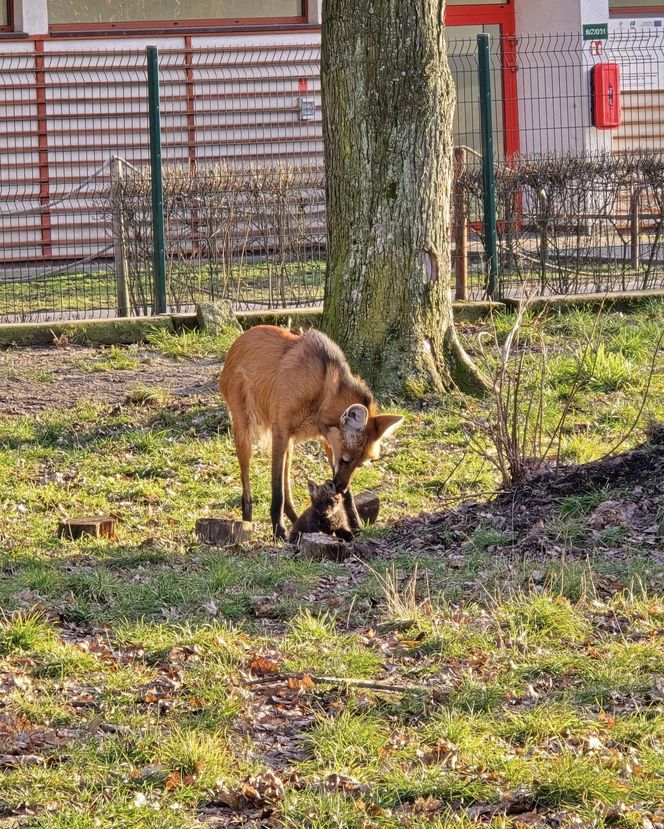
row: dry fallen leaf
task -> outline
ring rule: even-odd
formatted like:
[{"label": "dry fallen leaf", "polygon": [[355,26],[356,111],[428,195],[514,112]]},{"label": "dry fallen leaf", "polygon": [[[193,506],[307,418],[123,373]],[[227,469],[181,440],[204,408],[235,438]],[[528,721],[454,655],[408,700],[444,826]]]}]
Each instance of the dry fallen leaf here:
[{"label": "dry fallen leaf", "polygon": [[293,677],[288,677],[287,683],[289,688],[300,691],[312,691],[316,686],[315,682],[309,674],[304,674],[301,678]]},{"label": "dry fallen leaf", "polygon": [[191,783],[196,779],[194,775],[183,775],[178,771],[173,771],[164,782],[164,786],[167,790],[171,790],[183,785],[187,785]]},{"label": "dry fallen leaf", "polygon": [[250,662],[249,667],[251,673],[257,676],[269,676],[279,673],[279,668],[278,663],[268,658],[259,655],[254,657]]}]

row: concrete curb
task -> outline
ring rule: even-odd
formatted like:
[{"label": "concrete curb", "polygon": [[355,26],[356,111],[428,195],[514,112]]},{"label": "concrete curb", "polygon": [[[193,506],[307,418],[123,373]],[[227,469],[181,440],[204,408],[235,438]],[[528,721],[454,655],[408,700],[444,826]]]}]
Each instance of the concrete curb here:
[{"label": "concrete curb", "polygon": [[71,343],[97,345],[128,344],[143,341],[150,330],[157,328],[174,330],[173,319],[169,314],[155,317],[121,318],[109,320],[88,320],[46,323],[20,323],[0,325],[0,347],[17,346],[37,346],[52,345],[56,339],[64,337]]},{"label": "concrete curb", "polygon": [[[0,324],[0,348],[15,346],[51,346],[58,338],[65,337],[69,343],[85,345],[100,345],[129,344],[144,341],[151,330],[158,328],[176,331],[197,329],[198,325],[196,314],[175,314],[162,316],[49,322]],[[260,324],[283,325],[306,328],[319,326],[322,318],[322,309],[296,309],[277,311],[241,312],[237,314],[238,323],[245,329]],[[484,302],[453,302],[455,319],[465,321],[476,321],[505,308],[504,303]]]}]

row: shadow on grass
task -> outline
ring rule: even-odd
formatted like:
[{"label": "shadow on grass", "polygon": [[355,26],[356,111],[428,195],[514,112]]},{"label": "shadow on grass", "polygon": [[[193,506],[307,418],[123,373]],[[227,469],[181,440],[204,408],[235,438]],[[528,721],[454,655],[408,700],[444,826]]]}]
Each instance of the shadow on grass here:
[{"label": "shadow on grass", "polygon": [[222,405],[210,405],[207,401],[175,399],[161,406],[130,404],[126,406],[108,405],[83,415],[80,424],[73,424],[71,413],[54,414],[49,417],[38,420],[32,418],[18,419],[6,423],[5,428],[0,430],[0,448],[11,450],[33,447],[67,449],[83,449],[94,450],[106,445],[110,441],[130,438],[135,434],[141,439],[151,432],[167,432],[174,437],[196,436],[199,440],[208,440],[230,432],[230,420],[226,408]]}]

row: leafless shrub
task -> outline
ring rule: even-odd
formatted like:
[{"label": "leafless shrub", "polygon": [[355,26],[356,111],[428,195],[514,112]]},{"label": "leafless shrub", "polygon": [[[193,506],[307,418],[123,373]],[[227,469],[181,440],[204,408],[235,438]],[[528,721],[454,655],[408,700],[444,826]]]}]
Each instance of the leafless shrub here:
[{"label": "leafless shrub", "polygon": [[[181,309],[204,298],[226,298],[239,305],[254,302],[268,307],[309,302],[320,297],[318,284],[309,285],[299,277],[309,261],[321,257],[324,240],[324,180],[321,170],[282,165],[265,168],[241,168],[224,165],[212,165],[193,169],[172,166],[164,168],[163,179],[169,306]],[[127,167],[123,175],[112,182],[105,197],[104,210],[113,217],[114,225],[125,228],[123,244],[128,265],[130,298],[135,312],[148,313],[151,302],[152,225],[151,202],[151,178],[149,170]]]},{"label": "leafless shrub", "polygon": [[[664,154],[652,149],[631,153],[599,153],[591,156],[571,154],[514,157],[495,165],[496,199],[503,290],[536,290],[541,295],[653,288],[664,284],[661,264],[664,229]],[[466,190],[467,222],[475,233],[482,235],[480,217],[483,186],[481,165],[476,157],[456,178],[455,186]],[[638,211],[637,246],[641,233],[647,241],[642,250],[634,252],[633,219],[635,207]]]},{"label": "leafless shrub", "polygon": [[[509,490],[517,487],[548,461],[556,471],[560,465],[561,441],[570,414],[577,406],[585,387],[603,368],[601,360],[606,353],[601,344],[605,316],[601,307],[596,316],[591,330],[575,357],[575,367],[566,388],[565,401],[555,421],[545,416],[547,391],[549,383],[547,346],[536,317],[530,321],[528,341],[523,342],[524,324],[529,312],[528,301],[521,304],[511,329],[501,347],[494,332],[496,350],[498,355],[493,372],[493,383],[486,410],[482,417],[469,417],[461,424],[469,447],[493,466],[500,475],[502,489]],[[651,361],[635,416],[606,454],[612,454],[624,444],[634,432],[641,420],[649,397],[664,337],[663,331],[654,347]],[[525,361],[527,354],[537,356],[528,366]]]},{"label": "leafless shrub", "polygon": [[500,475],[502,488],[509,489],[522,483],[530,472],[537,468],[544,462],[563,426],[570,406],[566,406],[553,432],[545,436],[544,431],[545,386],[547,362],[545,341],[540,337],[539,347],[540,359],[532,377],[527,379],[524,361],[527,349],[521,347],[520,339],[528,306],[525,302],[520,307],[512,327],[501,348],[496,340],[498,356],[488,410],[483,418],[469,418],[462,424],[465,436],[471,448],[495,467]]}]

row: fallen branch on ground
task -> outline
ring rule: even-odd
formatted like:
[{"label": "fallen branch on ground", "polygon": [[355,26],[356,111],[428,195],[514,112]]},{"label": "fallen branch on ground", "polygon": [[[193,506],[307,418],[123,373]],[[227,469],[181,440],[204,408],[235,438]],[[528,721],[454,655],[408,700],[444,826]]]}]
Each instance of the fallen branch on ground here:
[{"label": "fallen branch on ground", "polygon": [[396,685],[357,678],[333,677],[304,673],[280,673],[245,681],[246,686],[268,685],[292,680],[296,682],[302,682],[307,676],[314,684],[338,684],[355,687],[397,693],[410,693],[430,696],[435,700],[441,699],[448,693],[447,689],[429,687],[418,685]]}]

